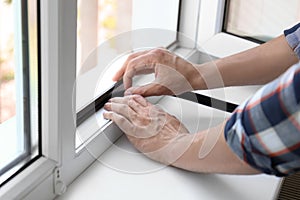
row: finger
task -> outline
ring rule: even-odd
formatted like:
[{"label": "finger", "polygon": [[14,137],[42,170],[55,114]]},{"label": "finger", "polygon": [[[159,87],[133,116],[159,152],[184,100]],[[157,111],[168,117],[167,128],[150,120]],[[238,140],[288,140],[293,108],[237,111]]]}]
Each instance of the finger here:
[{"label": "finger", "polygon": [[143,97],[139,95],[127,95],[129,96],[119,97],[115,97],[108,100],[108,102],[111,102],[123,104],[128,104],[129,101],[133,99],[133,100],[138,101],[136,102],[142,105],[142,106],[146,106],[148,105],[148,101]]},{"label": "finger", "polygon": [[113,81],[117,81],[121,79],[121,78],[124,74],[126,67],[121,67],[114,75],[112,78]]},{"label": "finger", "polygon": [[104,108],[107,109],[111,110],[111,108],[107,106],[111,106],[111,102],[112,103],[126,104],[131,107],[131,109],[135,111],[135,112],[139,111],[144,108],[148,105],[148,103],[146,99],[139,95],[133,95],[129,96],[121,97],[116,97],[109,100],[107,104],[104,105]]},{"label": "finger", "polygon": [[147,106],[151,105],[150,103],[146,101],[147,100],[142,97],[137,95],[133,96],[128,102],[128,104],[132,110],[133,110],[137,113],[142,113],[144,116],[145,111],[147,108]]},{"label": "finger", "polygon": [[144,109],[144,107],[133,99],[131,99],[130,101],[129,99],[128,105],[134,112],[139,113],[140,111]]},{"label": "finger", "polygon": [[132,80],[134,76],[139,75],[146,74],[150,74],[154,72],[154,67],[152,67],[152,65],[156,65],[155,64],[151,64],[151,66],[150,65],[144,64],[139,65],[141,66],[136,66],[132,68],[124,73],[123,78],[124,88],[127,89],[131,87],[132,85]]},{"label": "finger", "polygon": [[128,63],[133,59],[139,56],[147,53],[148,52],[150,51],[148,50],[146,51],[142,51],[134,53],[128,56],[128,57],[122,66],[116,73],[113,77],[112,79],[113,81],[117,81],[120,80],[120,79],[124,74],[127,68]]},{"label": "finger", "polygon": [[124,67],[124,65],[128,65],[129,62],[137,57],[141,56],[142,55],[146,54],[150,51],[152,50],[146,50],[144,51],[140,51],[133,53],[130,55],[128,57],[123,65]]},{"label": "finger", "polygon": [[137,115],[135,111],[129,106],[125,104],[113,103],[106,103],[104,106],[104,107],[107,111],[111,111],[116,113],[126,118],[130,121],[131,121],[135,119]]},{"label": "finger", "polygon": [[139,95],[133,95],[132,98],[138,103],[144,107],[148,106],[149,102],[143,97]]},{"label": "finger", "polygon": [[175,93],[173,91],[166,87],[158,83],[151,83],[146,85],[138,87],[132,87],[126,90],[124,94],[125,95],[133,95],[135,94],[140,95],[145,97],[150,96],[170,95],[172,95]]},{"label": "finger", "polygon": [[136,96],[134,95],[127,95],[129,96],[119,97],[114,97],[108,100],[110,101],[107,102],[119,103],[124,104],[128,104],[128,101],[134,97],[132,96]]},{"label": "finger", "polygon": [[117,126],[128,136],[134,137],[137,138],[147,138],[152,136],[147,132],[141,131],[137,131],[138,127],[132,123],[126,118],[125,117],[114,112],[106,112],[102,114],[105,119],[111,120],[116,123]]},{"label": "finger", "polygon": [[127,68],[123,76],[124,88],[127,89],[132,86],[132,78],[136,75],[153,73],[156,61],[156,57],[152,54],[151,53],[147,54],[141,55],[133,59],[128,63]]},{"label": "finger", "polygon": [[132,124],[131,124],[129,120],[124,117],[123,116],[113,112],[105,112],[103,115],[105,119],[111,120],[117,124],[117,125],[124,133],[129,134],[130,134],[133,129],[134,131],[134,128]]}]

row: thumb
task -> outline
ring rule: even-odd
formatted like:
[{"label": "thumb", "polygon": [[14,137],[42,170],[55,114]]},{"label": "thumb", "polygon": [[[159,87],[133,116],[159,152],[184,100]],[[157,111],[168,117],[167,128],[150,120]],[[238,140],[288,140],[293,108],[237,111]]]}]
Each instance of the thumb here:
[{"label": "thumb", "polygon": [[124,94],[127,95],[137,94],[145,97],[150,96],[168,95],[173,94],[173,92],[167,88],[160,84],[156,83],[150,83],[145,85],[137,87],[132,87],[126,90]]}]

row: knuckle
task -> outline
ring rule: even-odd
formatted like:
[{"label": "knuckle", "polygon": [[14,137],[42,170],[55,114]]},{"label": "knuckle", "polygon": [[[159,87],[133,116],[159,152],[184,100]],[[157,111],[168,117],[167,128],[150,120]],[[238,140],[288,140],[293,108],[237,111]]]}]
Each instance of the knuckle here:
[{"label": "knuckle", "polygon": [[158,48],[153,50],[153,54],[157,55],[158,56],[163,56],[165,52],[165,50]]},{"label": "knuckle", "polygon": [[138,115],[135,113],[133,113],[129,116],[131,116],[131,118],[135,120],[136,119],[138,119]]},{"label": "knuckle", "polygon": [[134,54],[130,54],[127,59],[127,60],[131,60],[136,57],[136,53],[132,53]]},{"label": "knuckle", "polygon": [[118,116],[117,122],[120,122],[118,123],[123,124],[125,122],[125,118],[124,118],[120,116]]},{"label": "knuckle", "polygon": [[130,109],[127,105],[123,104],[121,107],[121,109],[125,112],[130,113]]},{"label": "knuckle", "polygon": [[130,77],[130,73],[127,71],[126,71],[123,76],[123,77],[125,80]]},{"label": "knuckle", "polygon": [[134,101],[134,97],[137,95],[133,94],[135,95],[131,95],[127,98],[130,98],[128,99],[130,103],[131,102]]},{"label": "knuckle", "polygon": [[128,69],[127,69],[129,74],[133,74],[138,70],[136,69],[140,66],[138,66],[138,62],[135,58],[134,60],[129,61],[128,65]]},{"label": "knuckle", "polygon": [[134,99],[131,98],[133,97],[131,97],[128,102],[128,105],[134,107],[136,106]]},{"label": "knuckle", "polygon": [[134,68],[135,62],[134,60],[130,60],[128,63],[128,68],[130,69]]}]

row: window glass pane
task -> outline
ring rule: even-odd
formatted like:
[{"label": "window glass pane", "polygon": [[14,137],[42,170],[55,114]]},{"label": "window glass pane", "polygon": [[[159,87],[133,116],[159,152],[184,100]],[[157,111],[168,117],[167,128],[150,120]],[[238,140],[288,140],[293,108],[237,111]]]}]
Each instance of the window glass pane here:
[{"label": "window glass pane", "polygon": [[226,31],[241,36],[254,38],[263,41],[267,41],[283,33],[283,30],[297,23],[300,19],[300,1],[298,0],[253,0],[249,1],[235,0],[228,0],[227,11],[226,15],[227,17],[225,28]]},{"label": "window glass pane", "polygon": [[16,87],[15,70],[14,47],[15,43],[14,32],[14,8],[11,2],[0,1],[0,124],[0,144],[1,151],[0,164],[1,169],[15,157],[17,156],[20,151],[19,142],[18,137],[16,129]]},{"label": "window glass pane", "polygon": [[38,96],[37,39],[37,3],[35,0],[23,1],[0,1],[0,185],[8,178],[38,154]]},{"label": "window glass pane", "polygon": [[15,64],[14,59],[14,23],[8,23],[7,24],[7,19],[13,22],[14,18],[13,6],[9,3],[5,3],[4,1],[0,1],[0,16],[1,14],[0,21],[0,124],[6,121],[15,115],[16,110],[15,105],[16,98],[15,87],[15,72],[14,68]]},{"label": "window glass pane", "polygon": [[[128,31],[145,28],[147,29],[152,28],[170,30],[176,32],[177,28],[177,24],[179,0],[163,0],[165,1],[157,0],[124,0],[120,1],[116,0],[78,0],[77,40],[77,74],[81,74],[87,71],[91,68],[95,67],[97,60],[92,60],[87,64],[85,64],[92,51],[93,51],[101,44],[105,41],[118,35]],[[172,39],[170,37],[166,44],[160,44],[163,45],[167,45],[175,40],[175,34]]]}]

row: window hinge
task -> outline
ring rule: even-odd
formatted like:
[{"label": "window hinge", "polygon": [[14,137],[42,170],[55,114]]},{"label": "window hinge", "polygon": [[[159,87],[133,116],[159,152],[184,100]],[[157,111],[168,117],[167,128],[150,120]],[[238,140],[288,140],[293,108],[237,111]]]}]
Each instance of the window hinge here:
[{"label": "window hinge", "polygon": [[66,184],[65,183],[62,179],[60,173],[60,168],[56,167],[54,170],[54,193],[57,195],[61,195],[65,193],[67,188]]}]

